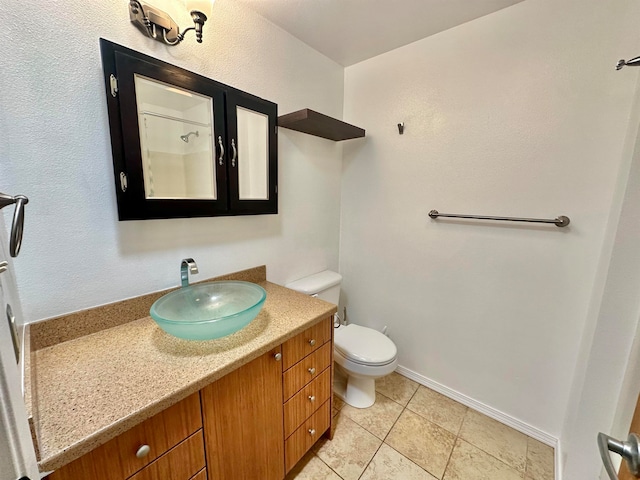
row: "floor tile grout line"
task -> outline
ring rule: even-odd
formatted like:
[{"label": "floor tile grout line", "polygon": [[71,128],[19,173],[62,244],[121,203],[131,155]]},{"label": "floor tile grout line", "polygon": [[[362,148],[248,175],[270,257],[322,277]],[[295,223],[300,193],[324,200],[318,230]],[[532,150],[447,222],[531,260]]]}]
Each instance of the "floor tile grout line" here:
[{"label": "floor tile grout line", "polygon": [[[383,444],[388,446],[393,449],[390,445],[386,444],[385,440],[393,429],[399,419],[407,408],[406,405],[404,406],[398,402],[394,402],[403,407],[401,412],[393,423],[391,427],[382,440],[376,451],[370,460],[365,467],[359,478],[360,479],[364,474],[382,446]],[[407,406],[417,391],[418,389],[417,387],[416,389],[407,403]],[[364,426],[363,428],[369,433],[373,435],[377,438],[377,436],[368,430]],[[385,398],[390,398],[376,390],[376,395],[379,394],[385,396]],[[411,461],[411,460],[406,457],[399,452],[397,452],[401,455]]]},{"label": "floor tile grout line", "polygon": [[407,403],[403,408],[398,417],[385,437],[382,443],[390,448],[395,451],[404,458],[405,458],[409,461],[414,464],[423,471],[430,475],[437,479],[437,477],[427,470],[397,450],[392,446],[386,442],[386,440],[404,412],[408,410],[413,413],[410,409],[407,408],[409,404],[417,392],[420,386],[418,386]]},{"label": "floor tile grout line", "polygon": [[385,436],[382,443],[386,443],[386,440],[397,423],[402,416],[402,415],[407,409],[407,407],[411,400],[415,395],[419,387],[413,392],[413,393],[407,402],[407,404],[403,406],[403,410],[401,411],[399,416],[398,416],[389,430]]},{"label": "floor tile grout line", "polygon": [[445,466],[442,477],[442,480],[444,480],[445,477],[450,464],[453,453],[456,448],[457,447],[459,438],[461,441],[460,434],[469,410],[468,406],[466,410],[459,428],[454,440],[454,445],[449,455],[449,457]]},{"label": "floor tile grout line", "polygon": [[402,405],[403,404],[399,402],[390,397],[386,394],[383,393],[376,390],[376,397],[377,395],[381,395],[383,396],[389,400],[400,406],[404,408],[406,408],[406,406]]},{"label": "floor tile grout line", "polygon": [[[491,453],[486,451],[483,449],[477,446],[468,440],[462,437],[459,437],[460,440],[463,441],[471,446],[496,460],[508,468],[520,474],[521,472],[524,476],[526,473],[526,471],[523,471],[522,472],[515,467],[506,463],[506,462],[497,457]],[[526,470],[526,464],[524,469]],[[525,461],[526,463],[526,458]]]},{"label": "floor tile grout line", "polygon": [[[377,448],[370,460],[366,464],[362,472],[358,477],[359,480],[365,472],[375,456],[378,452],[384,441],[371,432],[354,420],[349,417],[345,415],[351,421],[371,435],[375,437],[378,440],[380,440],[380,444]],[[344,478],[329,465],[325,462],[318,456],[316,451],[314,451],[314,455],[316,456],[341,479],[344,480]],[[341,410],[339,410],[335,417],[339,415]]]},{"label": "floor tile grout line", "polygon": [[[373,436],[378,440],[380,440],[380,444],[377,448],[370,460],[366,464],[361,474],[359,475],[358,480],[363,476],[369,466],[384,443],[384,439],[380,439],[379,437],[368,430],[365,426],[361,425],[356,421],[347,416],[348,419],[352,421],[357,425],[362,428],[368,433]],[[397,421],[397,418],[389,431],[385,436],[386,437]],[[385,396],[385,398],[389,398],[384,395],[376,391],[376,394],[379,394]]]},{"label": "floor tile grout line", "polygon": [[408,404],[411,400],[415,394],[415,392],[413,393],[412,394],[408,401],[406,405],[404,405],[400,402],[392,398],[388,395],[384,393],[377,390],[376,389],[376,394],[379,394],[384,396],[393,402],[399,405],[404,408],[406,408]]},{"label": "floor tile grout line", "polygon": [[380,444],[369,461],[365,466],[361,474],[359,475],[358,480],[360,480],[367,470],[369,466],[377,454],[384,442],[381,442]]},{"label": "floor tile grout line", "polygon": [[[491,420],[505,427],[507,427],[519,434],[523,435],[526,439],[526,443],[525,456],[524,458],[525,462],[525,466],[522,472],[515,467],[507,463],[503,460],[499,458],[495,455],[487,451],[474,443],[470,440],[465,438],[459,433],[458,438],[468,444],[493,458],[509,468],[519,473],[526,475],[527,460],[528,448],[528,439],[532,438],[523,433],[516,430],[511,427],[502,423],[497,420],[487,417]],[[472,411],[477,413],[486,417],[486,416],[480,412],[469,407],[465,416],[465,420],[467,414]],[[462,425],[459,432],[462,433]],[[464,424],[464,418],[463,421]]]},{"label": "floor tile grout line", "polygon": [[320,457],[316,454],[318,453],[314,451],[314,456],[316,457],[324,464],[333,472],[342,480],[344,480],[345,479],[328,464]]},{"label": "floor tile grout line", "polygon": [[[375,437],[383,442],[384,442],[384,440],[388,435],[400,416],[404,411],[406,407],[401,407],[403,408],[399,415],[398,416],[394,421],[392,425],[383,438],[377,437],[379,436],[369,430],[366,426],[361,424],[356,420],[352,418],[347,414],[345,414],[345,416],[369,433]],[[385,397],[385,398],[389,398],[384,395],[379,393],[380,392],[376,392],[376,393]],[[393,403],[395,403],[400,406],[402,405],[395,402]],[[388,399],[392,401],[394,400]],[[340,413],[341,411],[337,412]],[[372,407],[367,407],[370,408]]]},{"label": "floor tile grout line", "polygon": [[[390,445],[384,442],[382,443],[397,453],[408,461],[415,465],[421,470],[423,471],[434,478],[438,480],[437,477],[430,472],[402,453],[400,452]],[[443,475],[444,477],[444,472]]]}]

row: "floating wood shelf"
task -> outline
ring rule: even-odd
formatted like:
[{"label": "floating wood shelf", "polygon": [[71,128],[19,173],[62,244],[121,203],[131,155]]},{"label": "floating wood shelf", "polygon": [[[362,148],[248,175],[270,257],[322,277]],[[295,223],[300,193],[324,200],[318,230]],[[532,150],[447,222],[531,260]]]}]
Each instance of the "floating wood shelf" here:
[{"label": "floating wood shelf", "polygon": [[278,126],[294,130],[332,140],[339,141],[356,138],[360,138],[365,136],[365,130],[355,126],[309,109],[304,109],[284,115],[278,117]]}]

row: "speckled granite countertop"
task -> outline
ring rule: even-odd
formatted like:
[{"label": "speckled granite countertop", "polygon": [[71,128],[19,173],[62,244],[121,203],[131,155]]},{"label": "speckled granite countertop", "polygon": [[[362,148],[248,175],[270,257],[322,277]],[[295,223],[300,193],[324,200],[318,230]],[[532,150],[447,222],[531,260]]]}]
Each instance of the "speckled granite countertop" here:
[{"label": "speckled granite countertop", "polygon": [[[188,341],[169,336],[148,316],[48,346],[40,330],[37,335],[31,332],[32,344],[30,371],[31,394],[30,398],[34,429],[39,451],[41,472],[57,469],[181,400],[273,348],[336,311],[335,305],[298,293],[267,281],[255,281],[268,292],[264,308],[250,325],[232,335],[212,341]],[[147,303],[165,292],[143,297]],[[90,310],[83,312],[85,320],[90,317]]]}]

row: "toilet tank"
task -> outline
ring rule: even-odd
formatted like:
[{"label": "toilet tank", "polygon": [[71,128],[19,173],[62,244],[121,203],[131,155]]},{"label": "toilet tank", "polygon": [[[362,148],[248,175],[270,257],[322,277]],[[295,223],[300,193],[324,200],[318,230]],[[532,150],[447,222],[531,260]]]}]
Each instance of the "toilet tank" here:
[{"label": "toilet tank", "polygon": [[305,277],[285,285],[286,287],[308,295],[312,295],[329,302],[338,305],[340,293],[340,288],[342,277],[339,273],[327,270]]}]

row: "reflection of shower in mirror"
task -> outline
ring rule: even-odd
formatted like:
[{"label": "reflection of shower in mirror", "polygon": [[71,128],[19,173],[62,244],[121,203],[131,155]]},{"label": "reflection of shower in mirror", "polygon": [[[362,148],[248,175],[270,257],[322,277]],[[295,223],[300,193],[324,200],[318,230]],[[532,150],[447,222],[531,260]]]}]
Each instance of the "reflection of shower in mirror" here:
[{"label": "reflection of shower in mirror", "polygon": [[189,143],[189,137],[192,135],[196,135],[194,136],[199,137],[199,131],[194,131],[180,136],[181,140],[185,142],[185,143]]}]

